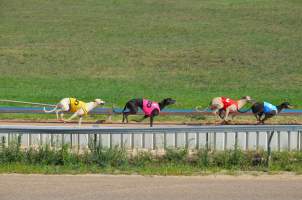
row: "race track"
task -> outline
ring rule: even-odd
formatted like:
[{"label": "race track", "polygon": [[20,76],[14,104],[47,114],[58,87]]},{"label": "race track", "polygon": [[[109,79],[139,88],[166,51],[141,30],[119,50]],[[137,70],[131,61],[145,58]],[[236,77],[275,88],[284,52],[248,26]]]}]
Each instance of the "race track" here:
[{"label": "race track", "polygon": [[147,177],[134,175],[130,176],[93,175],[13,175],[0,175],[0,194],[1,200],[65,200],[91,200],[104,199],[117,200],[121,199],[138,200],[167,200],[171,199],[176,200],[193,200],[200,199],[215,200],[219,199],[224,200],[286,200],[300,200],[302,197],[302,176],[286,175],[258,176],[205,176],[183,177]]}]

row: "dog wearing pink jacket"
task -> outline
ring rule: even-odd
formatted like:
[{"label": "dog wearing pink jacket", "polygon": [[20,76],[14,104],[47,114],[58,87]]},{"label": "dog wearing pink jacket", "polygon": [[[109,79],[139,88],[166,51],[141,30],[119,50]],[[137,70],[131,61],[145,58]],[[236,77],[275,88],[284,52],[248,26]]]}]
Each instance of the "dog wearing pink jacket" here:
[{"label": "dog wearing pink jacket", "polygon": [[146,99],[138,98],[136,99],[132,99],[127,102],[122,112],[123,114],[123,118],[122,122],[124,123],[126,119],[126,123],[128,123],[128,115],[132,115],[137,114],[139,108],[144,112],[144,116],[139,122],[149,117],[150,119],[150,127],[154,126],[153,125],[153,120],[155,116],[159,115],[160,111],[166,107],[167,106],[175,103],[177,101],[171,98],[167,98],[158,103]]}]

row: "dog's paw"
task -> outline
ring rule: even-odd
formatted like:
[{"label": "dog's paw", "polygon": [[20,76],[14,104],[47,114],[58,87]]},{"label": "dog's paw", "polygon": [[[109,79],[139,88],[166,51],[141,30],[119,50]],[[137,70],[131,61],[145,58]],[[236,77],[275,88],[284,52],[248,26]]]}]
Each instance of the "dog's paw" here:
[{"label": "dog's paw", "polygon": [[227,125],[231,122],[229,121],[224,121],[220,124],[225,125]]},{"label": "dog's paw", "polygon": [[103,120],[98,120],[94,123],[98,124],[102,124],[106,122],[106,120],[102,119]]}]

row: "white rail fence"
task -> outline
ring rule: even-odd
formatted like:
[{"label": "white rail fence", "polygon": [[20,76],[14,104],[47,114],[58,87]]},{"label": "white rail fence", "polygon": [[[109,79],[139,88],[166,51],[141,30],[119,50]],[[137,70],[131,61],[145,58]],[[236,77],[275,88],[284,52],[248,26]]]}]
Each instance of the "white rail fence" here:
[{"label": "white rail fence", "polygon": [[8,145],[21,134],[21,144],[24,148],[32,146],[36,146],[48,144],[55,147],[65,144],[69,144],[72,148],[81,149],[88,148],[89,143],[93,143],[105,147],[121,146],[127,149],[159,149],[183,147],[184,148],[194,149],[205,148],[213,150],[224,150],[238,148],[245,150],[258,150],[262,149],[266,150],[270,146],[273,151],[302,151],[302,125],[245,125],[233,126],[189,126],[167,127],[144,128],[104,127],[79,128],[67,127],[60,127],[22,126],[0,126],[0,136]]}]

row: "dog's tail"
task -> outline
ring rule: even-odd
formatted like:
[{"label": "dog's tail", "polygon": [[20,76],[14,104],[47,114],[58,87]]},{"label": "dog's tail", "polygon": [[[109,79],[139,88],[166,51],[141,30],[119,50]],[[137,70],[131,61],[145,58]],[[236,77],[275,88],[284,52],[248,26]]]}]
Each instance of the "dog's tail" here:
[{"label": "dog's tail", "polygon": [[237,109],[237,112],[241,113],[245,113],[250,111],[252,108],[247,109],[242,111],[239,109]]},{"label": "dog's tail", "polygon": [[204,112],[210,109],[211,110],[213,110],[212,105],[212,101],[210,101],[207,107],[203,109],[202,108],[201,106],[196,106],[195,109],[197,112]]},{"label": "dog's tail", "polygon": [[126,104],[123,109],[122,112],[123,114],[127,108],[127,104]]},{"label": "dog's tail", "polygon": [[45,113],[50,113],[54,112],[57,108],[57,105],[54,109],[50,110],[46,110],[46,108],[44,106],[43,109]]},{"label": "dog's tail", "polygon": [[204,112],[206,111],[211,107],[209,106],[203,109],[201,106],[196,106],[195,109],[197,112]]},{"label": "dog's tail", "polygon": [[250,108],[243,111],[242,111],[239,109],[237,109],[237,112],[241,113],[245,113],[250,111],[250,109],[251,111],[253,106],[256,102],[256,101],[252,99],[251,101],[250,99],[250,102],[252,105]]}]

